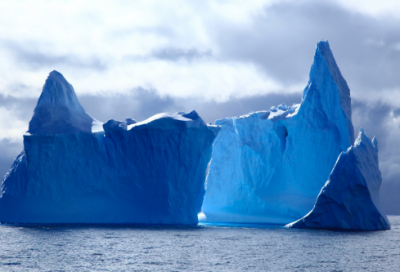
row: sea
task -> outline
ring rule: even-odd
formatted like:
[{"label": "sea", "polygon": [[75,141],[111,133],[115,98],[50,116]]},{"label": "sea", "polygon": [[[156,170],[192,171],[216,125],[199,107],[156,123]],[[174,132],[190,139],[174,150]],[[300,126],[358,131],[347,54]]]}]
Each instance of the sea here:
[{"label": "sea", "polygon": [[200,224],[196,227],[144,227],[122,226],[20,226],[0,225],[0,271],[337,271],[400,271],[400,216],[389,216],[391,231],[343,231],[287,229],[281,226],[265,225]]}]

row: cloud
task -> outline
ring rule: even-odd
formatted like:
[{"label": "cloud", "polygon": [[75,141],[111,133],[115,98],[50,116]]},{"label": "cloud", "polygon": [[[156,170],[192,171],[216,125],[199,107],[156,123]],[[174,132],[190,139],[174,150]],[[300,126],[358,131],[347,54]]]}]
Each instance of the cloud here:
[{"label": "cloud", "polygon": [[[227,3],[211,1],[197,2],[173,1],[167,5],[151,1],[139,1],[123,4],[116,1],[112,6],[100,1],[93,5],[88,2],[67,4],[33,0],[36,4],[10,4],[0,12],[0,28],[0,59],[0,93],[17,97],[37,97],[44,80],[49,71],[56,69],[70,79],[81,94],[127,94],[134,88],[155,89],[161,97],[167,95],[182,98],[194,97],[221,102],[233,98],[241,98],[278,92],[289,94],[301,91],[306,84],[316,42],[322,39],[329,40],[339,65],[352,90],[353,97],[365,101],[376,101],[385,92],[385,103],[400,107],[399,87],[400,80],[395,71],[400,70],[400,51],[396,49],[400,41],[400,33],[398,29],[400,18],[374,15],[359,9],[350,10],[348,5],[331,1],[250,1],[245,4],[235,1]],[[14,87],[21,85],[28,86],[18,92],[11,91]],[[18,10],[19,16],[9,16]],[[25,21],[31,22],[27,28]],[[68,9],[73,4],[74,10]]]},{"label": "cloud", "polygon": [[175,98],[170,96],[160,97],[155,90],[147,90],[142,88],[134,89],[130,95],[119,95],[110,97],[87,95],[79,96],[79,100],[88,113],[97,119],[105,122],[110,119],[121,120],[126,117],[131,117],[138,121],[142,121],[160,112],[181,112],[179,111],[189,112],[195,109],[206,123],[213,123],[218,119],[246,114],[253,111],[266,110],[273,106],[277,106],[282,103],[289,105],[301,102],[301,95],[297,94],[273,94],[258,96],[254,96],[241,99],[233,99],[223,102],[207,101],[190,98]]},{"label": "cloud", "polygon": [[195,48],[187,50],[185,50],[177,48],[163,48],[155,51],[152,54],[153,57],[160,59],[172,61],[177,61],[182,59],[190,61],[193,60],[197,59],[202,58],[212,57],[212,53],[210,49],[204,52],[200,52],[196,49]]},{"label": "cloud", "polygon": [[15,158],[20,154],[23,149],[22,139],[18,142],[12,142],[7,139],[0,139],[0,148],[1,152],[0,159],[0,176],[1,178],[7,173],[11,166]]},{"label": "cloud", "polygon": [[[307,3],[301,2],[281,2],[266,8],[265,13],[254,17],[251,25],[240,28],[234,28],[223,22],[212,22],[216,27],[212,28],[214,38],[220,46],[220,58],[258,64],[271,77],[278,82],[299,82],[304,81],[312,61],[312,57],[315,47],[310,45],[322,39],[328,39],[338,64],[352,91],[353,97],[367,101],[376,101],[378,90],[385,89],[388,96],[399,93],[400,78],[393,73],[400,70],[400,53],[392,48],[400,39],[400,33],[398,29],[400,19],[394,18],[378,18],[359,13],[354,13],[332,2],[308,1]],[[385,101],[391,104],[400,104],[396,101]]]},{"label": "cloud", "polygon": [[358,134],[358,128],[363,127],[364,131],[372,138],[374,135],[378,139],[380,148],[386,148],[386,143],[389,132],[389,128],[387,124],[388,119],[392,110],[390,106],[379,101],[378,101],[372,105],[368,105],[353,98],[352,103],[352,118],[355,125],[356,135]]},{"label": "cloud", "polygon": [[378,141],[380,163],[380,167],[384,178],[391,179],[395,176],[400,176],[400,164],[397,154],[400,154],[400,148],[397,144],[400,133],[400,119],[394,114],[398,109],[390,107],[390,105],[382,103],[380,100],[372,104],[368,104],[352,99],[352,119],[356,133],[360,127],[363,127],[367,135],[372,139],[375,135]]},{"label": "cloud", "polygon": [[400,117],[400,108],[396,108],[398,109],[394,109],[393,112],[393,117],[396,118]]},{"label": "cloud", "polygon": [[[384,30],[388,30],[393,35],[397,33],[395,26],[398,21],[391,21],[378,28],[379,22],[364,15],[353,15],[347,10],[335,4],[309,1],[300,4],[289,1],[253,1],[244,5],[237,1],[232,3],[206,2],[202,3],[175,1],[168,5],[139,1],[132,4],[122,5],[118,3],[109,6],[102,2],[98,5],[75,3],[73,12],[69,5],[36,1],[36,5],[8,4],[8,10],[3,10],[0,17],[7,27],[0,32],[1,44],[4,50],[2,54],[0,89],[2,93],[13,96],[20,95],[10,91],[11,87],[21,84],[29,87],[23,92],[25,96],[36,97],[47,73],[55,68],[72,80],[81,93],[90,94],[102,93],[117,94],[127,94],[133,88],[143,87],[156,89],[159,94],[184,98],[204,96],[207,100],[224,101],[230,97],[235,98],[279,92],[286,94],[300,91],[306,83],[308,72],[316,42],[323,38],[329,38],[338,56],[361,44],[365,48],[364,40],[373,38]],[[19,20],[23,17],[28,21],[33,20],[27,31],[27,25]],[[354,63],[354,52],[345,57]],[[11,11],[18,11],[21,16],[10,16]],[[393,44],[384,39],[385,45]],[[353,40],[362,37],[358,43]],[[362,27],[369,31],[359,31]],[[385,29],[391,25],[392,29]]]},{"label": "cloud", "polygon": [[126,117],[130,117],[138,121],[144,120],[160,112],[179,112],[177,103],[172,97],[168,96],[162,98],[153,90],[148,90],[141,88],[136,88],[126,95],[121,94],[109,97],[107,96],[85,95],[80,95],[79,99],[86,112],[95,118],[103,122],[106,122],[111,119],[122,121]]},{"label": "cloud", "polygon": [[390,180],[384,180],[381,187],[380,192],[380,200],[383,210],[389,215],[400,215],[400,200],[399,196],[400,188],[400,184],[398,177]]},{"label": "cloud", "polygon": [[355,12],[363,13],[371,16],[380,17],[384,16],[395,17],[400,18],[400,5],[399,1],[395,0],[383,0],[379,1],[371,0],[364,0],[361,5],[359,0],[339,0],[338,2],[344,7],[350,11],[354,13]]},{"label": "cloud", "polygon": [[94,57],[86,57],[64,54],[66,55],[52,55],[53,52],[41,52],[41,50],[36,50],[32,49],[32,45],[26,44],[25,42],[19,43],[12,41],[4,41],[3,45],[5,49],[12,53],[14,61],[18,63],[27,65],[27,69],[31,69],[46,68],[54,66],[63,65],[77,68],[82,69],[103,70],[107,68],[106,64],[101,60]]}]

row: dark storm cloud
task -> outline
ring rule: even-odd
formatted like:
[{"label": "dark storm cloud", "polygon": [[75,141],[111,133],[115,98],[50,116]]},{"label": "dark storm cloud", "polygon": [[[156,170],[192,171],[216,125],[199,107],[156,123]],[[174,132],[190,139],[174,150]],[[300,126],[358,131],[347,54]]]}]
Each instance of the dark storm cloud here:
[{"label": "dark storm cloud", "polygon": [[57,65],[62,65],[80,68],[89,68],[95,70],[103,70],[108,69],[104,61],[94,56],[88,58],[82,59],[81,57],[74,55],[57,55],[41,52],[38,50],[34,50],[35,46],[31,44],[28,45],[26,42],[20,43],[12,41],[1,41],[0,45],[3,45],[3,49],[8,50],[14,58],[16,62],[26,65],[32,69],[36,69],[44,67],[53,67]]},{"label": "dark storm cloud", "polygon": [[398,87],[400,83],[400,78],[397,73],[400,69],[400,50],[396,49],[400,41],[399,20],[391,17],[383,18],[374,18],[362,14],[351,12],[329,2],[309,1],[305,3],[282,2],[267,8],[265,13],[254,18],[252,24],[247,27],[234,27],[230,24],[220,22],[211,28],[213,37],[221,48],[221,58],[225,60],[235,60],[253,63],[257,64],[276,79],[284,83],[298,82],[304,79],[308,74],[315,48],[313,45],[322,39],[329,40],[332,50],[345,77],[350,80],[350,87],[356,88],[375,89]]}]

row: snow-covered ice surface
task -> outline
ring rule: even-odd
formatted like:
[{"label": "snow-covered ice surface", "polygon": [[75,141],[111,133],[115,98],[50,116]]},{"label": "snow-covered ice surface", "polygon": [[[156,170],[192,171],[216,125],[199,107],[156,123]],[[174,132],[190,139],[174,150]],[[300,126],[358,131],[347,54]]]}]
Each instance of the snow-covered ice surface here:
[{"label": "snow-covered ice surface", "polygon": [[318,42],[310,74],[309,82],[303,93],[303,99],[300,104],[287,107],[284,103],[267,111],[255,112],[242,116],[217,120],[214,124],[223,126],[214,143],[212,158],[206,184],[206,193],[203,205],[203,211],[206,217],[205,222],[275,223],[286,224],[301,218],[311,210],[322,187],[326,182],[339,154],[347,149],[354,141],[354,133],[351,118],[351,106],[350,91],[335,61],[327,41]]},{"label": "snow-covered ice surface", "polygon": [[24,137],[24,150],[16,159],[2,182],[0,196],[0,222],[5,223],[31,224],[76,223],[125,224],[196,225],[203,198],[206,170],[211,157],[212,144],[219,130],[217,126],[206,125],[196,112],[171,114],[159,114],[139,123],[128,117],[122,122],[112,120],[102,124],[88,115],[80,104],[72,87],[59,72],[53,71],[48,77],[29,126],[29,132]]},{"label": "snow-covered ice surface", "polygon": [[346,151],[341,153],[336,163],[328,180],[318,196],[314,208],[304,217],[295,222],[287,225],[287,227],[298,228],[325,228],[338,229],[361,230],[383,230],[390,229],[390,225],[388,219],[379,209],[379,191],[382,180],[379,168],[377,142],[375,138],[371,141],[361,129],[355,144]]}]

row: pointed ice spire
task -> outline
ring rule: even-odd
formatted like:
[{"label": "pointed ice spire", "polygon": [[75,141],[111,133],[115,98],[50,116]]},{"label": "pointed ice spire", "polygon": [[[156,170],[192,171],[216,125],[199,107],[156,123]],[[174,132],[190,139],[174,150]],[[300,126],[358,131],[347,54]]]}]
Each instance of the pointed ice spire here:
[{"label": "pointed ice spire", "polygon": [[373,149],[376,154],[378,153],[378,142],[375,136],[374,136],[372,140],[366,135],[363,128],[361,127],[358,135],[356,140],[355,141],[354,145],[355,147],[360,145],[362,144],[369,148],[371,151],[371,153]]},{"label": "pointed ice spire", "polygon": [[372,140],[372,144],[374,148],[376,151],[377,153],[378,151],[378,142],[375,136],[374,136]]},{"label": "pointed ice spire", "polygon": [[363,145],[370,150],[368,151],[372,153],[377,153],[377,141],[375,137],[371,141],[370,139],[366,134],[363,128],[361,127],[359,131],[359,133],[354,143],[354,147],[356,147],[362,145]]},{"label": "pointed ice spire", "polygon": [[355,141],[354,146],[357,146],[361,144],[361,143],[368,144],[372,144],[368,137],[366,135],[363,128],[361,127],[360,127],[358,136],[357,137]]},{"label": "pointed ice spire", "polygon": [[34,112],[34,114],[29,124],[29,128],[28,132],[31,134],[55,134],[85,132],[90,133],[96,131],[102,127],[100,122],[88,115],[80,103],[71,84],[69,84],[62,74],[56,71],[52,71],[49,75],[46,81]]},{"label": "pointed ice spire", "polygon": [[309,100],[314,104],[318,103],[328,117],[340,123],[343,115],[344,124],[347,129],[346,136],[348,138],[343,144],[344,150],[354,143],[354,130],[351,119],[351,105],[350,90],[337,65],[329,45],[328,41],[320,41],[317,45],[313,63],[310,71],[308,84],[303,93],[303,103],[310,96]]},{"label": "pointed ice spire", "polygon": [[62,74],[54,70],[49,75],[46,81],[42,92],[37,104],[37,106],[53,105],[54,106],[65,106],[76,111],[85,111],[79,102],[73,87],[71,84],[69,84]]}]

